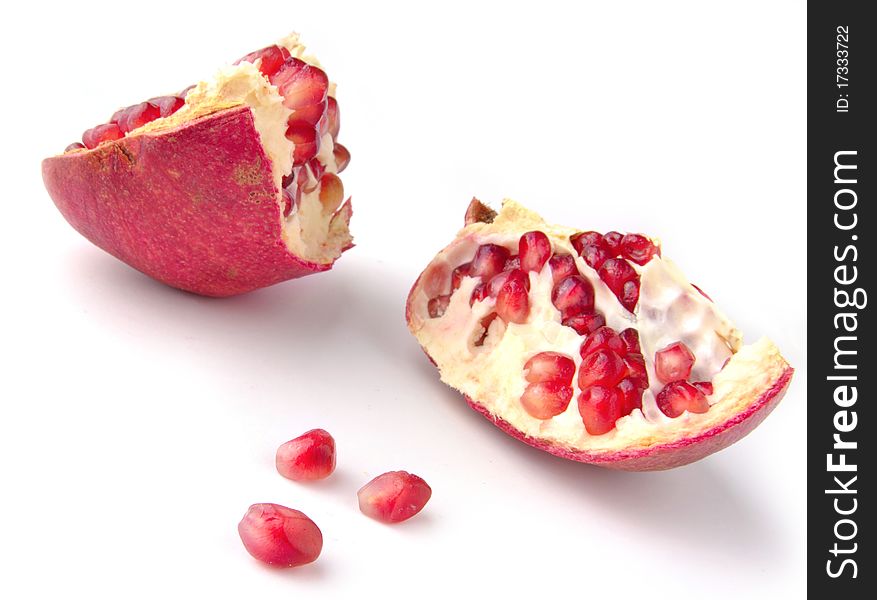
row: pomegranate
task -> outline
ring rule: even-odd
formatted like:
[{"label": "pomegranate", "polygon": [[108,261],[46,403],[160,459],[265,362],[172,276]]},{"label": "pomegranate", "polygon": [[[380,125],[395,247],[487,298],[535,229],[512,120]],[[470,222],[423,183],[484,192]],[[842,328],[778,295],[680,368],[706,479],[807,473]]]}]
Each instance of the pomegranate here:
[{"label": "pomegranate", "polygon": [[61,213],[76,230],[101,248],[135,268],[168,285],[207,296],[229,296],[329,269],[341,253],[353,245],[347,226],[353,210],[338,176],[351,159],[347,150],[337,142],[341,118],[333,87],[315,59],[307,55],[296,34],[248,55],[220,70],[216,77],[175,94],[153,98],[116,111],[108,122],[89,129],[62,154],[42,161],[45,186]]},{"label": "pomegranate", "polygon": [[238,526],[238,532],[246,550],[256,559],[269,565],[277,567],[295,567],[310,563],[316,560],[320,554],[323,544],[322,533],[316,524],[302,512],[276,504],[262,503],[251,505]]},{"label": "pomegranate", "polygon": [[475,199],[467,210],[466,225],[451,243],[434,258],[414,284],[406,306],[407,325],[439,370],[442,380],[462,392],[471,406],[506,432],[535,447],[566,458],[623,470],[661,470],[693,462],[736,442],[759,424],[782,398],[794,372],[767,337],[745,346],[740,333],[715,303],[688,282],[676,266],[662,256],[659,241],[638,233],[580,231],[546,223],[538,215],[509,200],[498,214]]},{"label": "pomegranate", "polygon": [[366,516],[385,523],[396,523],[409,519],[421,511],[431,496],[431,488],[422,478],[404,471],[395,471],[385,473],[375,478],[360,489],[357,494],[360,509]]},{"label": "pomegranate", "polygon": [[275,461],[278,472],[286,478],[297,481],[308,481],[324,479],[334,472],[336,461],[335,440],[329,433],[322,429],[315,429],[307,432],[298,437],[283,444],[277,449]]}]

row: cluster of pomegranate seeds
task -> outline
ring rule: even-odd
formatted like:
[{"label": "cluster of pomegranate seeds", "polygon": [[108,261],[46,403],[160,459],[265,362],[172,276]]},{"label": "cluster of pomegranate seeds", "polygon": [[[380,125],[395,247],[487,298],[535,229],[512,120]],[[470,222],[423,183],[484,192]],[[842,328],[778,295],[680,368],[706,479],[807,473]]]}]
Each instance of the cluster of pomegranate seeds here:
[{"label": "cluster of pomegranate seeds", "polygon": [[335,469],[336,459],[335,440],[328,432],[322,429],[313,429],[296,438],[285,443],[278,448],[275,459],[276,468],[280,474],[289,479],[299,481],[308,481],[324,479],[333,473]]},{"label": "cluster of pomegranate seeds", "polygon": [[706,396],[712,394],[713,390],[712,382],[688,382],[695,362],[695,356],[687,346],[681,342],[675,342],[656,352],[655,359],[655,369],[657,378],[662,383],[666,384],[656,397],[658,407],[667,417],[676,418],[686,411],[694,413],[706,413],[710,406]]},{"label": "cluster of pomegranate seeds", "polygon": [[521,403],[528,414],[538,419],[548,419],[558,415],[565,411],[573,396],[572,380],[575,373],[575,363],[570,357],[554,352],[542,352],[529,359],[524,366],[524,372],[528,385],[521,397]]},{"label": "cluster of pomegranate seeds", "polygon": [[82,137],[82,144],[74,143],[69,145],[64,151],[86,148],[91,150],[104,142],[121,139],[128,133],[156,119],[169,116],[181,108],[184,104],[184,97],[187,90],[178,95],[174,95],[157,97],[141,103],[120,109],[113,114],[108,123],[102,124],[85,131]]},{"label": "cluster of pomegranate seeds", "polygon": [[574,234],[569,240],[586,263],[597,271],[600,277],[628,311],[633,311],[638,301],[640,280],[639,276],[628,260],[643,266],[660,251],[646,236],[638,234],[622,234],[614,231],[603,234],[591,231]]},{"label": "cluster of pomegranate seeds", "polygon": [[247,551],[256,559],[269,565],[279,567],[294,567],[310,563],[317,559],[321,552],[323,543],[322,533],[317,525],[302,512],[276,504],[268,503],[260,503],[251,505],[238,526],[239,535]]},{"label": "cluster of pomegranate seeds", "polygon": [[634,409],[642,407],[642,395],[649,384],[644,359],[642,355],[637,330],[630,328],[624,330],[619,334],[609,326],[602,326],[587,335],[580,348],[582,362],[579,368],[578,383],[581,393],[578,398],[578,408],[586,429],[590,435],[602,435],[613,429],[618,419],[631,413]]},{"label": "cluster of pomegranate seeds", "polygon": [[361,488],[357,493],[359,506],[362,513],[371,518],[384,523],[396,523],[407,520],[421,511],[430,498],[432,493],[430,486],[421,478],[416,475],[403,471],[392,471],[380,475]]}]

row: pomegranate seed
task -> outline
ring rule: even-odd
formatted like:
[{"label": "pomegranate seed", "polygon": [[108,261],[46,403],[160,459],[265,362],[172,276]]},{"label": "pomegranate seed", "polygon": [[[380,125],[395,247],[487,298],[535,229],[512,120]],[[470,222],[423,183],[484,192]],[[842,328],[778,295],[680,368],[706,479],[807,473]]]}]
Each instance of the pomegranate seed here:
[{"label": "pomegranate seed", "polygon": [[431,496],[431,488],[422,478],[404,471],[394,471],[380,475],[361,488],[358,492],[359,509],[367,516],[385,523],[397,523],[408,519],[421,511]]},{"label": "pomegranate seed", "polygon": [[322,205],[323,213],[328,214],[334,213],[343,201],[344,193],[343,185],[339,177],[331,173],[324,173],[320,180],[320,188],[319,199]]},{"label": "pomegranate seed", "polygon": [[[526,289],[529,293],[530,287],[530,283],[529,276],[519,269],[513,269],[504,271],[493,277],[488,284],[488,292],[491,297],[496,297],[509,278],[515,272],[514,276]],[[522,273],[524,277],[520,277]]]},{"label": "pomegranate seed", "polygon": [[616,256],[620,253],[622,240],[624,235],[616,231],[612,231],[603,235],[603,241],[607,250],[610,252],[611,256]]},{"label": "pomegranate seed", "polygon": [[254,63],[261,59],[258,69],[266,76],[271,77],[276,73],[284,63],[289,54],[287,49],[272,45],[257,51],[251,52],[234,63],[236,65],[244,62]]},{"label": "pomegranate seed", "polygon": [[583,358],[599,349],[608,349],[621,356],[625,355],[627,351],[626,346],[617,333],[611,328],[607,326],[603,326],[590,333],[580,347],[580,354]]},{"label": "pomegranate seed", "polygon": [[116,123],[108,123],[99,125],[84,132],[82,137],[82,141],[85,147],[89,149],[93,149],[103,142],[121,139],[124,135]]},{"label": "pomegranate seed", "polygon": [[286,478],[297,481],[307,481],[323,479],[329,476],[335,470],[335,441],[329,433],[322,429],[313,429],[281,445],[277,450],[275,461],[278,472]]},{"label": "pomegranate seed", "polygon": [[578,387],[583,390],[592,386],[599,386],[612,387],[619,383],[627,373],[626,365],[620,356],[611,350],[600,349],[583,358],[582,362],[579,368]]},{"label": "pomegranate seed", "polygon": [[479,246],[471,263],[470,272],[470,276],[475,277],[481,277],[482,282],[487,282],[502,271],[510,253],[506,248],[493,244],[487,244]]},{"label": "pomegranate seed", "polygon": [[702,290],[701,288],[694,284],[691,284],[701,295],[712,302],[713,301],[711,297]]},{"label": "pomegranate seed", "polygon": [[649,238],[639,234],[626,234],[621,241],[621,252],[622,256],[640,265],[646,264],[658,251],[657,247],[653,244]]},{"label": "pomegranate seed", "polygon": [[317,180],[321,180],[326,171],[324,166],[319,159],[315,157],[308,162],[309,167],[314,176]]},{"label": "pomegranate seed", "polygon": [[326,112],[326,101],[302,106],[295,108],[293,113],[289,119],[289,124],[296,122],[303,122],[313,126],[318,132],[320,136],[325,133],[326,123],[323,119]]},{"label": "pomegranate seed", "polygon": [[594,386],[582,391],[578,398],[578,409],[583,421],[586,431],[591,435],[603,435],[615,427],[615,422],[622,416],[622,410],[625,401],[622,393],[619,389],[599,386]]},{"label": "pomegranate seed", "polygon": [[245,548],[255,559],[276,567],[295,567],[313,562],[320,554],[323,542],[321,532],[317,525],[302,512],[275,504],[264,503],[251,505],[238,526],[238,531]]},{"label": "pomegranate seed", "polygon": [[705,395],[708,396],[713,394],[714,390],[713,386],[711,382],[694,382],[691,384]]},{"label": "pomegranate seed", "polygon": [[275,85],[284,98],[283,105],[292,109],[320,103],[326,100],[329,82],[326,74],[320,69],[294,57],[286,59],[275,74],[270,77],[271,83]]},{"label": "pomegranate seed", "polygon": [[301,193],[310,193],[317,189],[320,181],[316,174],[312,168],[313,161],[309,161],[293,169],[296,175],[295,176],[296,184]]},{"label": "pomegranate seed", "polygon": [[560,281],[572,275],[577,275],[578,273],[575,263],[574,257],[570,255],[558,255],[556,254],[549,259],[549,263],[552,273],[553,282],[555,285]]},{"label": "pomegranate seed", "polygon": [[594,313],[594,290],[592,285],[589,281],[578,275],[572,275],[562,280],[557,284],[552,293],[552,301],[554,305],[561,313],[563,319],[583,314]]},{"label": "pomegranate seed", "polygon": [[529,300],[528,296],[529,278],[525,272],[517,269],[508,272],[508,275],[497,294],[496,311],[500,318],[509,323],[525,323],[529,314]]},{"label": "pomegranate seed", "polygon": [[292,207],[294,202],[292,193],[288,189],[284,188],[282,191],[283,207],[283,216],[288,217],[291,213]]},{"label": "pomegranate seed", "polygon": [[566,385],[570,385],[576,369],[574,361],[566,355],[554,352],[542,352],[530,358],[524,365],[525,379],[531,383],[537,383],[551,381],[560,382]]},{"label": "pomegranate seed", "polygon": [[619,336],[628,352],[633,353],[641,353],[638,331],[633,328],[628,328],[620,332]]},{"label": "pomegranate seed", "polygon": [[178,96],[168,95],[170,96],[164,96],[152,98],[148,101],[151,104],[155,105],[159,110],[160,117],[166,117],[174,113],[184,106],[185,102],[183,98]]},{"label": "pomegranate seed", "polygon": [[73,150],[82,149],[86,148],[87,147],[83,144],[79,142],[75,142],[70,144],[65,148],[65,152],[68,152]]},{"label": "pomegranate seed", "polygon": [[[610,258],[604,262],[598,270],[600,277],[606,284],[627,310],[632,311],[638,300],[639,289],[638,276],[633,267],[624,259]],[[632,281],[636,282],[628,286],[624,285]]]},{"label": "pomegranate seed", "polygon": [[316,155],[319,149],[319,139],[313,126],[303,122],[296,122],[289,126],[286,132],[286,137],[294,143],[293,158],[293,164],[297,166],[302,164],[308,161]]},{"label": "pomegranate seed", "polygon": [[605,319],[601,313],[594,313],[596,314],[579,315],[562,320],[563,325],[573,328],[579,335],[586,335],[605,325]]},{"label": "pomegranate seed", "polygon": [[570,237],[570,241],[577,252],[581,255],[585,246],[590,245],[594,245],[603,246],[603,236],[597,232],[591,231],[575,234]]},{"label": "pomegranate seed", "polygon": [[117,123],[122,132],[126,134],[160,117],[161,116],[159,107],[148,102],[141,102],[141,103],[127,107],[115,113],[112,120]]},{"label": "pomegranate seed", "polygon": [[551,255],[551,245],[549,239],[546,234],[540,231],[531,231],[522,235],[519,241],[519,255],[521,258],[521,268],[525,271],[531,271],[540,272],[545,264],[549,259]]},{"label": "pomegranate seed", "polygon": [[646,369],[644,357],[640,353],[630,352],[624,359],[625,366],[627,367],[627,377],[643,389],[648,387],[648,377]]},{"label": "pomegranate seed", "polygon": [[583,248],[581,255],[587,264],[596,270],[598,270],[611,256],[610,252],[602,246],[592,245],[588,245]]},{"label": "pomegranate seed", "polygon": [[709,403],[704,394],[690,383],[683,381],[673,381],[665,386],[658,394],[656,398],[658,407],[667,417],[676,418],[686,411],[693,413],[706,413],[709,408]]},{"label": "pomegranate seed", "polygon": [[620,302],[628,311],[633,312],[638,302],[639,294],[639,279],[634,279],[624,283],[622,289],[621,295],[619,297]]},{"label": "pomegranate seed", "polygon": [[336,172],[341,173],[350,162],[350,153],[343,145],[335,143],[333,151],[334,159],[336,166]]},{"label": "pomegranate seed", "polygon": [[532,417],[543,420],[551,418],[560,414],[566,410],[573,396],[573,388],[558,381],[546,381],[544,382],[532,383],[528,385],[521,397],[521,403],[526,412]]},{"label": "pomegranate seed", "polygon": [[466,263],[455,268],[452,273],[451,280],[452,285],[451,290],[454,291],[459,288],[462,282],[463,278],[469,275],[470,263]]},{"label": "pomegranate seed", "polygon": [[655,356],[655,371],[659,381],[666,384],[675,381],[688,379],[695,361],[695,356],[683,342],[675,342],[658,351]]},{"label": "pomegranate seed", "polygon": [[630,378],[625,378],[618,384],[617,388],[621,393],[623,399],[623,403],[621,409],[622,416],[628,415],[636,408],[642,408],[642,396],[644,388],[640,386]]},{"label": "pomegranate seed", "polygon": [[470,306],[474,305],[474,303],[478,301],[482,301],[489,297],[489,285],[481,283],[475,286],[475,287],[470,298]]},{"label": "pomegranate seed", "polygon": [[326,111],[327,119],[327,130],[332,136],[333,140],[337,138],[340,131],[340,112],[337,101],[334,97],[329,96],[327,99],[327,107]]},{"label": "pomegranate seed", "polygon": [[446,311],[450,301],[450,295],[442,295],[431,299],[428,302],[428,313],[431,318],[440,318]]}]

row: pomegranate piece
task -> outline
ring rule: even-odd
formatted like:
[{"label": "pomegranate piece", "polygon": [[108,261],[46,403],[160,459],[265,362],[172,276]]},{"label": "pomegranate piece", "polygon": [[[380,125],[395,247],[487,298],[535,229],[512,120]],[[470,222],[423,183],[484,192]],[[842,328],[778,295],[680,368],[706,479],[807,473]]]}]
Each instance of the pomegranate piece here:
[{"label": "pomegranate piece", "polygon": [[529,301],[528,297],[529,279],[523,271],[516,269],[509,272],[498,292],[496,298],[496,311],[499,317],[508,323],[526,323],[529,312]]},{"label": "pomegranate piece", "polygon": [[525,378],[528,382],[535,383],[551,381],[561,382],[567,385],[571,383],[573,377],[576,369],[574,361],[569,357],[563,354],[555,352],[542,352],[533,356],[525,363],[524,368]]},{"label": "pomegranate piece", "polygon": [[573,396],[573,388],[558,381],[543,381],[545,382],[532,383],[528,385],[521,397],[521,403],[526,412],[536,419],[546,420],[565,412]]},{"label": "pomegranate piece", "polygon": [[567,318],[562,321],[562,324],[572,328],[581,335],[586,335],[596,330],[605,325],[605,319],[602,314],[597,313],[591,314],[579,315]]},{"label": "pomegranate piece", "polygon": [[658,251],[657,247],[645,236],[638,234],[626,234],[620,242],[621,253],[623,257],[640,265],[643,265],[653,258]]},{"label": "pomegranate piece", "polygon": [[358,492],[358,501],[361,512],[367,516],[383,523],[396,523],[407,520],[420,512],[431,497],[431,488],[422,478],[404,471],[392,471],[380,475],[361,488]]},{"label": "pomegranate piece", "polygon": [[510,254],[507,248],[493,244],[485,244],[478,248],[471,263],[470,270],[470,276],[475,277],[481,277],[483,282],[487,282],[503,270]]},{"label": "pomegranate piece", "polygon": [[331,475],[335,468],[336,459],[335,440],[329,433],[322,429],[313,429],[283,444],[277,449],[275,462],[278,472],[286,478],[297,481],[309,481],[323,479]]},{"label": "pomegranate piece", "polygon": [[578,398],[578,408],[586,431],[591,435],[598,436],[607,433],[613,429],[617,420],[622,416],[622,408],[625,402],[623,395],[618,389],[599,386],[593,386],[582,391]]},{"label": "pomegranate piece", "polygon": [[297,567],[315,561],[321,553],[323,542],[321,531],[315,523],[302,512],[281,505],[269,503],[252,504],[238,525],[238,531],[245,548],[251,556],[262,562],[275,567]]},{"label": "pomegranate piece", "polygon": [[275,85],[280,93],[284,98],[283,104],[292,110],[305,106],[322,103],[326,100],[329,82],[325,73],[320,69],[294,57],[286,59],[276,72],[270,78],[271,83]]},{"label": "pomegranate piece", "polygon": [[109,123],[107,124],[99,125],[84,132],[82,138],[83,143],[86,148],[91,149],[95,148],[103,142],[121,139],[125,135],[116,123]]},{"label": "pomegranate piece", "polygon": [[159,107],[149,102],[142,102],[140,103],[120,110],[115,113],[112,120],[117,123],[121,131],[126,134],[160,117],[161,113]]},{"label": "pomegranate piece", "polygon": [[655,369],[658,379],[663,383],[669,383],[675,381],[688,379],[695,362],[695,356],[683,342],[675,342],[656,352],[655,361]]},{"label": "pomegranate piece", "polygon": [[563,319],[583,314],[594,313],[594,292],[593,285],[586,279],[578,275],[572,275],[559,282],[555,287],[552,294],[552,303],[561,313]]},{"label": "pomegranate piece", "polygon": [[243,62],[247,62],[255,64],[259,61],[258,67],[261,73],[268,77],[275,75],[289,56],[289,51],[285,48],[280,47],[276,45],[272,45],[257,51],[249,53],[234,63],[236,65]]},{"label": "pomegranate piece", "polygon": [[600,349],[589,354],[583,359],[579,369],[578,385],[582,391],[591,386],[615,387],[627,373],[627,368],[622,358],[612,350]]},{"label": "pomegranate piece", "polygon": [[679,417],[685,411],[692,413],[705,413],[711,408],[705,394],[689,383],[684,381],[673,381],[665,386],[658,394],[656,398],[658,408],[667,416],[671,418]]},{"label": "pomegranate piece", "polygon": [[520,238],[519,243],[520,268],[525,271],[531,271],[540,272],[545,264],[549,259],[551,255],[551,245],[547,235],[540,231],[532,231],[526,233]]}]

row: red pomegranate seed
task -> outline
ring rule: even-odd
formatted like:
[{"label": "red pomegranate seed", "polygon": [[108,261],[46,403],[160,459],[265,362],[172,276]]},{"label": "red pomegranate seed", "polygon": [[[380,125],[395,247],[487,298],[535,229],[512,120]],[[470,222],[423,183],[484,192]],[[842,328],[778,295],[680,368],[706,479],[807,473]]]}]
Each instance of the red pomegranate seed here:
[{"label": "red pomegranate seed", "polygon": [[117,123],[121,131],[126,134],[160,117],[161,116],[159,107],[148,102],[141,102],[141,103],[127,107],[115,113],[112,120]]},{"label": "red pomegranate seed", "polygon": [[623,416],[622,411],[625,401],[622,393],[619,389],[599,386],[594,386],[582,391],[578,398],[578,409],[583,421],[586,431],[591,435],[602,435],[613,429],[617,420]]},{"label": "red pomegranate seed", "polygon": [[496,311],[500,318],[509,323],[525,323],[529,314],[529,300],[528,296],[529,278],[525,271],[517,270],[508,271],[508,275],[497,293],[496,306]]},{"label": "red pomegranate seed", "polygon": [[640,265],[646,264],[657,252],[657,247],[653,244],[649,238],[639,234],[626,234],[621,241],[621,253],[623,257]]},{"label": "red pomegranate seed", "polygon": [[570,385],[576,369],[574,361],[567,356],[556,352],[542,352],[530,358],[524,365],[525,379],[531,383],[537,383],[551,381],[560,382],[566,385]]},{"label": "red pomegranate seed", "polygon": [[594,290],[592,285],[589,281],[578,275],[572,275],[560,281],[552,291],[552,301],[554,305],[561,313],[562,319],[583,314],[594,313]]},{"label": "red pomegranate seed", "polygon": [[278,472],[286,478],[298,481],[307,481],[323,479],[329,476],[335,470],[335,441],[329,433],[322,429],[313,429],[281,445],[277,450],[275,461]]},{"label": "red pomegranate seed", "polygon": [[713,386],[711,382],[694,382],[691,384],[705,395],[708,396],[713,394],[714,390]]},{"label": "red pomegranate seed", "polygon": [[628,311],[633,312],[638,302],[639,294],[639,279],[632,279],[623,284],[621,295],[619,297],[620,302]]},{"label": "red pomegranate seed", "polygon": [[404,471],[394,471],[380,475],[361,488],[358,492],[359,509],[367,516],[385,523],[397,523],[408,519],[421,511],[431,496],[431,488],[422,478]]},{"label": "red pomegranate seed", "polygon": [[581,255],[587,264],[596,270],[598,270],[611,256],[610,252],[603,246],[592,245],[588,245],[583,248]]},{"label": "red pomegranate seed", "polygon": [[575,234],[570,237],[570,241],[577,252],[581,255],[585,246],[590,245],[594,245],[603,246],[603,237],[600,233],[592,231],[588,231]]},{"label": "red pomegranate seed", "polygon": [[270,79],[271,83],[275,85],[284,99],[283,104],[287,107],[293,109],[323,102],[326,98],[329,84],[326,74],[320,69],[294,57],[286,59],[279,69]]},{"label": "red pomegranate seed", "polygon": [[243,62],[247,62],[255,64],[257,60],[262,59],[259,65],[259,69],[265,76],[270,77],[278,71],[289,55],[288,49],[272,45],[257,51],[251,52],[234,63],[236,65]]},{"label": "red pomegranate seed", "polygon": [[611,328],[607,326],[603,326],[590,333],[580,347],[580,354],[583,358],[599,349],[608,349],[623,357],[627,352],[626,346],[617,333]]},{"label": "red pomegranate seed", "polygon": [[629,352],[624,359],[625,366],[627,367],[627,377],[643,389],[648,387],[648,377],[646,368],[644,358],[641,354],[634,352]]},{"label": "red pomegranate seed", "polygon": [[578,386],[582,390],[592,386],[599,386],[612,387],[618,384],[627,374],[627,368],[621,357],[613,351],[605,349],[600,349],[584,357],[579,368]]},{"label": "red pomegranate seed", "polygon": [[184,106],[185,102],[182,97],[169,95],[170,96],[164,96],[152,98],[148,101],[151,104],[155,105],[159,110],[160,117],[166,117],[174,113]]},{"label": "red pomegranate seed", "polygon": [[325,133],[326,121],[323,117],[326,115],[326,101],[313,104],[301,106],[294,109],[293,113],[289,119],[289,123],[300,122],[307,123],[315,128],[321,137]]},{"label": "red pomegranate seed", "polygon": [[[610,289],[626,309],[632,312],[638,300],[638,293],[639,289],[638,276],[633,267],[625,259],[610,258],[604,262],[598,270],[600,278],[605,282]],[[632,281],[636,283],[629,286],[624,285]]]},{"label": "red pomegranate seed", "polygon": [[263,503],[251,505],[238,526],[238,532],[246,550],[256,559],[274,567],[295,567],[310,563],[317,559],[321,552],[323,541],[321,532],[317,525],[302,512],[275,504]]},{"label": "red pomegranate seed", "polygon": [[86,148],[87,147],[83,144],[79,142],[75,142],[70,144],[65,148],[65,152],[68,152],[73,150],[82,149]]},{"label": "red pomegranate seed", "polygon": [[444,315],[450,302],[450,295],[443,295],[430,299],[428,302],[428,313],[431,318],[438,318]]},{"label": "red pomegranate seed", "polygon": [[336,172],[341,173],[350,162],[350,153],[343,145],[335,143],[333,151],[334,158],[336,165]]},{"label": "red pomegranate seed", "polygon": [[320,179],[320,188],[319,199],[322,205],[324,215],[334,213],[343,201],[344,194],[343,183],[339,177],[331,173],[324,173]]},{"label": "red pomegranate seed", "polygon": [[452,292],[459,288],[462,282],[463,278],[469,275],[470,263],[465,263],[457,267],[453,270],[451,278],[451,288]]},{"label": "red pomegranate seed", "polygon": [[89,149],[93,149],[103,142],[121,139],[124,135],[116,123],[108,123],[99,125],[84,132],[82,137],[82,141],[85,147]]},{"label": "red pomegranate seed", "polygon": [[551,418],[560,414],[566,410],[573,396],[573,388],[558,381],[546,381],[544,382],[532,383],[528,385],[521,397],[521,403],[526,412],[532,417],[543,420]]},{"label": "red pomegranate seed", "polygon": [[501,246],[493,244],[486,244],[479,246],[471,263],[470,272],[470,276],[475,277],[481,277],[482,282],[488,282],[495,276],[503,271],[505,264],[509,257],[509,250]]},{"label": "red pomegranate seed", "polygon": [[286,137],[294,143],[293,160],[294,165],[300,165],[308,161],[314,157],[319,150],[319,139],[313,126],[303,122],[295,122],[289,126],[286,132]]},{"label": "red pomegranate seed", "polygon": [[327,118],[327,130],[332,135],[333,140],[337,138],[340,131],[340,112],[337,101],[334,97],[329,96],[327,99],[327,108],[326,112]]},{"label": "red pomegranate seed", "polygon": [[[496,297],[501,289],[514,272],[516,280],[524,286],[529,293],[530,287],[530,280],[528,275],[519,269],[515,268],[501,272],[493,277],[488,284],[488,294],[493,297]],[[510,261],[507,261],[507,266]]]},{"label": "red pomegranate seed", "polygon": [[706,413],[709,408],[709,403],[704,394],[690,383],[683,381],[673,381],[665,386],[658,394],[656,398],[658,407],[667,417],[676,418],[686,411],[693,413]]},{"label": "red pomegranate seed", "polygon": [[519,241],[519,253],[522,270],[540,272],[545,264],[549,259],[551,255],[551,244],[549,239],[546,234],[540,231],[531,231],[522,235]]},{"label": "red pomegranate seed", "polygon": [[555,285],[560,281],[572,275],[578,275],[578,272],[575,263],[574,257],[570,255],[558,255],[556,254],[549,259],[549,263],[552,273],[553,282]]},{"label": "red pomegranate seed", "polygon": [[638,385],[635,381],[630,378],[625,378],[618,384],[617,388],[621,393],[623,400],[621,410],[622,416],[628,415],[636,408],[642,408],[642,396],[644,388]]},{"label": "red pomegranate seed", "polygon": [[562,325],[573,328],[579,335],[586,335],[596,330],[605,325],[605,319],[601,313],[579,315],[562,320]]},{"label": "red pomegranate seed", "polygon": [[695,362],[695,356],[683,342],[675,342],[656,352],[655,359],[655,371],[659,381],[666,384],[674,381],[687,380],[691,373],[692,368]]},{"label": "red pomegranate seed", "polygon": [[607,249],[613,257],[618,255],[620,253],[622,240],[624,235],[616,231],[611,231],[603,235],[603,241]]},{"label": "red pomegranate seed", "polygon": [[476,285],[474,289],[470,298],[470,306],[474,305],[475,301],[482,301],[490,296],[489,291],[489,285],[481,283]]},{"label": "red pomegranate seed", "polygon": [[633,328],[627,328],[619,333],[619,336],[628,352],[635,353],[641,353],[638,331]]}]

